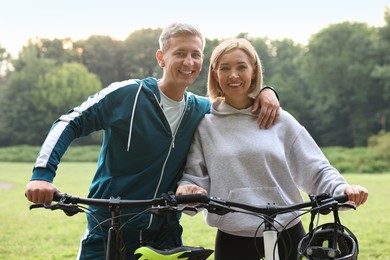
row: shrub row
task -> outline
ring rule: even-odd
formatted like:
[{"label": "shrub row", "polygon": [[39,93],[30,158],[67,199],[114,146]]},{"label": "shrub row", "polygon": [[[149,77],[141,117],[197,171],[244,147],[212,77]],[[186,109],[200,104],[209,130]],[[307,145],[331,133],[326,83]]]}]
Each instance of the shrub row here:
[{"label": "shrub row", "polygon": [[[321,148],[333,166],[343,173],[375,173],[390,172],[390,159],[387,154],[383,149],[383,142],[379,142],[381,146],[370,146],[366,148],[360,148],[331,147]],[[0,149],[0,161],[7,162],[34,162],[39,151],[39,147],[22,145],[24,146],[4,147]],[[66,153],[62,161],[75,162],[96,162],[99,154],[100,148],[99,146],[72,146]]]}]

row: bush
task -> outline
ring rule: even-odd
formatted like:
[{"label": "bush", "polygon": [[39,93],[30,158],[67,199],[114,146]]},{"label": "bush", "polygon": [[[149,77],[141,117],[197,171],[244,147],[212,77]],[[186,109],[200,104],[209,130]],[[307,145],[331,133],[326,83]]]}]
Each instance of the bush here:
[{"label": "bush", "polygon": [[[20,145],[22,146],[2,147],[0,149],[0,161],[5,162],[35,162],[35,161],[41,147],[25,145]],[[100,145],[90,145],[88,146],[71,146],[65,154],[62,161],[75,162],[96,162],[100,151]]]},{"label": "bush", "polygon": [[[367,148],[361,147],[356,148],[334,147],[326,147],[322,149],[332,165],[338,169],[342,173],[375,173],[390,172],[390,163],[389,156],[390,148],[386,150],[383,139],[389,140],[387,134],[386,137],[380,136],[370,139],[371,146]],[[33,163],[35,160],[40,148],[35,146],[22,145],[24,146],[4,147],[0,149],[0,161],[5,162],[29,162]],[[96,162],[98,158],[100,150],[100,145],[86,145],[82,146],[73,144],[67,151],[62,160],[64,162]],[[374,145],[373,146],[374,142],[379,142]]]},{"label": "bush", "polygon": [[336,168],[342,173],[375,173],[390,172],[390,164],[389,160],[384,157],[383,154],[371,147],[367,148],[361,147],[354,148],[336,147],[325,147],[327,148],[322,148],[322,150],[329,160],[332,165]]},{"label": "bush", "polygon": [[377,135],[373,136],[368,139],[368,147],[380,157],[382,157],[385,159],[390,160],[390,132],[386,132],[382,131]]}]

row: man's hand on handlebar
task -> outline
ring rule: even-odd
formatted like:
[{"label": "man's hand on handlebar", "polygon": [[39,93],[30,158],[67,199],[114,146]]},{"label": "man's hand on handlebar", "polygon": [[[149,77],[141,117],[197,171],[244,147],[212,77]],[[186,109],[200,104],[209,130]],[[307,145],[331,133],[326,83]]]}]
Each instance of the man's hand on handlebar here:
[{"label": "man's hand on handlebar", "polygon": [[26,198],[30,201],[37,204],[51,204],[51,203],[53,199],[53,195],[55,192],[59,192],[55,185],[49,182],[45,181],[38,180],[34,180],[27,183],[25,193]]}]

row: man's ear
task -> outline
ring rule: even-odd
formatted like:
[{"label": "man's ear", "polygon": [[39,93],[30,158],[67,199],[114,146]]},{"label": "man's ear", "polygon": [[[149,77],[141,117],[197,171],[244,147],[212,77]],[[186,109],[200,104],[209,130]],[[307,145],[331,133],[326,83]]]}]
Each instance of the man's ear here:
[{"label": "man's ear", "polygon": [[161,68],[165,66],[164,57],[163,52],[161,50],[157,50],[156,54],[156,58],[158,63]]}]

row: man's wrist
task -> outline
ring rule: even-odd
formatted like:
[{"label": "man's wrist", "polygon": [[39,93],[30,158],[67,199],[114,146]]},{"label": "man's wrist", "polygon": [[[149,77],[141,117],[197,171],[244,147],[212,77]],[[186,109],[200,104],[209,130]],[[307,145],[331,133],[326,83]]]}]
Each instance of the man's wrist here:
[{"label": "man's wrist", "polygon": [[272,90],[275,94],[275,95],[279,101],[279,96],[277,92],[273,87],[266,85],[265,85],[261,88],[260,92],[260,94],[263,90],[268,89]]}]

